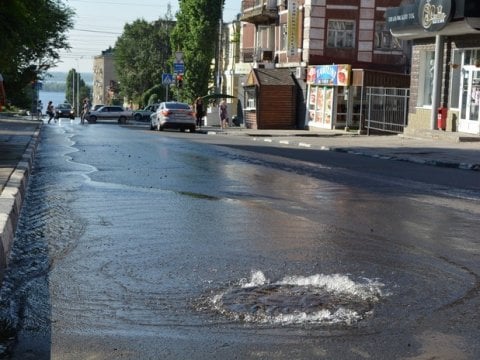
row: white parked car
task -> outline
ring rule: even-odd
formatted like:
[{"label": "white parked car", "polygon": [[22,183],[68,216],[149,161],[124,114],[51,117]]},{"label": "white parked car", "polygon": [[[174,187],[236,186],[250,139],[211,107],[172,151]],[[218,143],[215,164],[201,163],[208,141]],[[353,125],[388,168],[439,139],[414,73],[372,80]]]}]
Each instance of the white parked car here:
[{"label": "white parked car", "polygon": [[87,119],[89,123],[95,123],[99,120],[116,120],[118,123],[123,124],[127,123],[128,120],[132,118],[132,111],[126,110],[120,106],[111,106],[107,105],[95,110],[89,111],[87,115]]},{"label": "white parked car", "polygon": [[178,129],[183,132],[187,129],[191,132],[195,132],[196,126],[196,121],[194,113],[190,106],[188,104],[179,102],[162,102],[158,107],[156,112],[150,116],[150,126],[151,130],[155,129],[161,131],[165,129]]}]

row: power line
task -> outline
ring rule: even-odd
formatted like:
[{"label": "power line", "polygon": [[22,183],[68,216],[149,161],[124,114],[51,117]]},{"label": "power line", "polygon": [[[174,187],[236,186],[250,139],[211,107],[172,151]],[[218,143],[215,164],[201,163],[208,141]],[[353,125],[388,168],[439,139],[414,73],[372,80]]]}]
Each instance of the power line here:
[{"label": "power line", "polygon": [[96,30],[78,29],[76,28],[72,30],[92,33],[100,33],[107,34],[118,35],[122,35],[122,33],[114,32],[102,31]]}]

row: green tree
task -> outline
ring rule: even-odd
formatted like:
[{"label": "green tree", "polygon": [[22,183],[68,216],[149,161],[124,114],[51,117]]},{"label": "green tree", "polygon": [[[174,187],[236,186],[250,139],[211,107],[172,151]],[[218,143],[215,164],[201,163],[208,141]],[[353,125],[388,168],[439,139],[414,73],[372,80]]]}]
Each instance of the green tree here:
[{"label": "green tree", "polygon": [[[75,69],[71,69],[67,75],[66,82],[65,97],[70,104],[76,108],[77,113],[82,109],[77,109],[77,99],[80,108],[83,102],[83,99],[87,98],[91,99],[91,87],[87,86],[85,82],[82,78],[80,73],[77,73]],[[72,97],[75,95],[75,98]]]},{"label": "green tree", "polygon": [[182,51],[185,68],[183,84],[182,89],[177,89],[177,96],[185,101],[192,102],[197,96],[207,94],[209,86],[213,81],[212,61],[215,56],[215,52],[218,42],[219,22],[220,22],[224,0],[182,0],[179,4],[179,11],[177,14],[177,22],[171,36],[172,49],[175,51]]},{"label": "green tree", "polygon": [[12,103],[25,106],[25,102],[29,102],[28,98],[31,93],[29,84],[33,81],[41,80],[46,71],[57,63],[59,59],[59,49],[70,49],[67,40],[67,30],[73,26],[73,10],[58,0],[37,0],[33,2],[29,0],[4,0],[0,6],[0,70],[4,76],[8,91],[7,96]]},{"label": "green tree", "polygon": [[168,62],[171,58],[170,39],[170,33],[175,23],[168,18],[170,12],[167,12],[167,17],[151,23],[141,20],[137,20],[131,24],[125,25],[123,33],[117,40],[115,47],[115,65],[122,94],[132,101],[142,106],[146,105],[143,98],[143,94],[150,89],[162,82],[162,73],[168,72]]}]

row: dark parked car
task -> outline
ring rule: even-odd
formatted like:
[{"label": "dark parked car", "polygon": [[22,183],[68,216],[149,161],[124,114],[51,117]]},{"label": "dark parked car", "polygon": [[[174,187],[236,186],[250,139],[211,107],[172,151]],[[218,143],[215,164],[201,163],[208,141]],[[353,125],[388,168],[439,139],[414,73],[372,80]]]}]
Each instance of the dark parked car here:
[{"label": "dark parked car", "polygon": [[55,109],[55,119],[66,118],[74,119],[75,118],[74,111],[71,105],[67,103],[62,103],[64,104],[59,104]]}]

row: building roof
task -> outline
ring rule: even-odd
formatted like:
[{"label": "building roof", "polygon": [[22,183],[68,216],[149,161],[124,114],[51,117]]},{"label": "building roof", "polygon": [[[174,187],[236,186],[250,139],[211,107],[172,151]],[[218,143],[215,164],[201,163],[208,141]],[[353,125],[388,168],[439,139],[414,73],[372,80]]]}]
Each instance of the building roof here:
[{"label": "building roof", "polygon": [[[289,85],[294,86],[296,85],[293,74],[291,69],[286,68],[266,69],[261,69],[257,68],[252,70],[249,76],[249,81],[247,81],[248,85],[253,85],[257,84],[263,86],[270,86]],[[252,77],[254,77],[256,81],[254,82]]]}]

